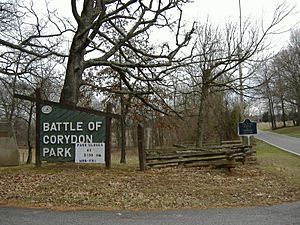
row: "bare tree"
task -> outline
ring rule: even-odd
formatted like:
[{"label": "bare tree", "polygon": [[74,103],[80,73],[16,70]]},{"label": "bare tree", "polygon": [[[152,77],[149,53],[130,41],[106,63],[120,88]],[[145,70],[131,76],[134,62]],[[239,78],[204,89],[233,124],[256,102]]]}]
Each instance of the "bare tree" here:
[{"label": "bare tree", "polygon": [[[61,81],[61,74],[58,74],[58,65],[63,63],[64,59],[62,44],[64,39],[63,34],[70,30],[66,26],[67,23],[58,17],[55,12],[47,8],[45,14],[38,13],[35,9],[33,2],[13,0],[7,0],[0,3],[0,22],[1,26],[0,39],[0,82],[8,94],[9,98],[5,103],[8,110],[5,117],[12,119],[14,112],[15,105],[13,96],[16,90],[20,93],[30,95],[36,87],[42,87],[48,98],[53,98],[57,91],[50,90],[54,83],[58,88]],[[21,90],[25,85],[27,90]],[[60,70],[64,68],[61,66]]]},{"label": "bare tree", "polygon": [[264,62],[261,66],[259,71],[258,71],[260,75],[260,79],[259,83],[261,83],[261,84],[257,90],[256,95],[261,97],[261,98],[266,100],[266,106],[267,104],[268,113],[265,115],[268,115],[268,121],[271,122],[271,127],[272,129],[276,129],[277,125],[276,121],[275,112],[274,107],[275,109],[275,94],[274,96],[275,90],[274,73],[272,73],[268,64],[268,62]]},{"label": "bare tree", "polygon": [[[191,31],[184,34],[180,33],[182,12],[181,6],[189,0],[153,1],[153,0],[145,2],[143,1],[131,0],[126,2],[118,0],[93,1],[83,0],[81,14],[78,10],[77,0],[71,0],[72,11],[77,23],[77,29],[71,44],[64,86],[61,95],[61,102],[73,105],[77,103],[81,86],[87,84],[84,80],[83,73],[86,69],[96,66],[104,68],[110,68],[118,73],[122,81],[128,90],[143,101],[140,95],[136,94],[132,84],[132,80],[137,80],[144,83],[148,86],[151,82],[161,80],[164,73],[163,69],[158,69],[169,67],[175,59],[175,56],[181,48],[187,45],[191,37]],[[168,43],[164,43],[158,46],[151,46],[150,43],[152,35],[151,32],[158,32],[157,28],[167,28],[171,29],[175,28],[176,41],[173,48]],[[168,14],[169,11],[174,11],[173,15]],[[180,35],[184,37],[180,39]]]},{"label": "bare tree", "polygon": [[299,86],[300,82],[300,45],[300,29],[291,32],[290,43],[287,48],[280,51],[275,57],[272,64],[270,69],[278,72],[274,74],[276,81],[277,86],[276,90],[273,94],[274,97],[278,97],[283,105],[284,101],[285,102],[292,104],[297,107],[297,116],[296,120],[298,126],[300,123],[300,88]]},{"label": "bare tree", "polygon": [[38,13],[33,2],[32,1],[6,0],[0,3],[0,22],[1,26],[0,45],[5,46],[9,49],[13,49],[39,58],[46,58],[50,56],[67,57],[65,53],[66,49],[61,46],[62,41],[67,33],[73,31],[72,27],[67,19],[57,15],[56,10],[50,10],[47,6],[44,14]]},{"label": "bare tree", "polygon": [[[215,28],[207,22],[203,25],[199,25],[196,30],[197,34],[196,51],[194,59],[194,66],[199,68],[196,74],[191,74],[194,81],[197,80],[196,84],[199,88],[200,93],[198,115],[198,128],[196,145],[201,146],[203,141],[204,123],[207,100],[211,93],[222,90],[231,90],[237,93],[240,93],[246,89],[251,87],[243,86],[241,91],[240,79],[241,79],[236,73],[241,63],[248,61],[266,49],[266,37],[271,34],[278,24],[286,17],[290,14],[292,9],[288,8],[285,4],[281,4],[275,10],[272,21],[270,23],[267,27],[259,28],[256,24],[252,25],[250,21],[246,21],[240,33],[237,24],[230,23],[226,24],[225,29]],[[244,80],[252,78],[252,70],[249,70],[248,74],[243,77]]]}]

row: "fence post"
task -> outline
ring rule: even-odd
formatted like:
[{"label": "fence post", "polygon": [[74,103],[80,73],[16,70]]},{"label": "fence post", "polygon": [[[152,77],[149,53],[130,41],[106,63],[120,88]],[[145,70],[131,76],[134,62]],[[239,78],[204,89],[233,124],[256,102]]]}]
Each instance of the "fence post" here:
[{"label": "fence post", "polygon": [[[107,115],[109,116],[106,116],[106,129],[105,146],[105,164],[107,169],[110,169],[111,167],[111,119],[112,119],[111,115]],[[112,105],[111,103],[107,103],[106,111],[107,113],[111,113],[112,109]]]},{"label": "fence post", "polygon": [[144,129],[142,125],[140,124],[139,123],[137,128],[138,144],[139,160],[140,171],[145,171],[146,169],[146,159],[144,145]]}]

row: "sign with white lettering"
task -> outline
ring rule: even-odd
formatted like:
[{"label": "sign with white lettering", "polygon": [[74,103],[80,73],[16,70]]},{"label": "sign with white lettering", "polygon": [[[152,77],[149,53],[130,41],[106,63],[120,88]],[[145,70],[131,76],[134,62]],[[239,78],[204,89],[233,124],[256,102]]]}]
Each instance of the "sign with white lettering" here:
[{"label": "sign with white lettering", "polygon": [[40,135],[40,142],[41,160],[49,162],[75,162],[75,152],[76,144],[105,143],[105,133],[106,129],[105,122],[105,117],[97,114],[84,111],[74,110],[63,107],[57,104],[41,104]]},{"label": "sign with white lettering", "polygon": [[105,163],[105,143],[76,143],[75,152],[75,163]]},{"label": "sign with white lettering", "polygon": [[245,119],[244,122],[240,122],[238,125],[238,135],[241,136],[247,136],[257,134],[257,123],[249,120],[250,119]]}]

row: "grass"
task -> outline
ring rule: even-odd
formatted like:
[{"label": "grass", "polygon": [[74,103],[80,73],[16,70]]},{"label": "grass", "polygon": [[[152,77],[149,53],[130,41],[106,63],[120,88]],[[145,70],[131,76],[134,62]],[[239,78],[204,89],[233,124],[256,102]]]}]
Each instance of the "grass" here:
[{"label": "grass", "polygon": [[178,167],[155,169],[150,169],[145,172],[139,172],[137,154],[134,150],[127,153],[127,164],[119,164],[119,153],[115,151],[112,157],[112,169],[108,170],[102,165],[69,164],[65,163],[45,164],[40,168],[36,168],[32,165],[24,165],[16,167],[0,168],[0,204],[30,207],[42,207],[67,210],[72,209],[81,209],[114,210],[125,209],[129,210],[152,209],[198,208],[221,207],[239,207],[269,205],[295,201],[300,201],[300,161],[299,157],[279,150],[260,141],[255,141],[258,160],[257,164],[247,164],[238,166],[230,173],[219,169],[203,168],[186,168]]},{"label": "grass", "polygon": [[283,127],[283,124],[279,122],[278,121],[278,125],[277,123],[278,128],[273,130],[272,131],[270,123],[264,123],[262,122],[257,125],[260,130],[269,131],[274,132],[279,134],[288,135],[288,136],[300,138],[300,126],[293,126],[292,122],[290,121],[287,122],[287,127]]},{"label": "grass", "polygon": [[256,140],[255,141],[257,152],[257,156],[259,160],[261,169],[268,171],[278,176],[286,178],[288,182],[296,184],[300,188],[300,157],[291,153],[283,151],[266,143],[262,141]]},{"label": "grass", "polygon": [[300,138],[300,126],[294,126],[292,127],[285,127],[273,130],[273,132],[280,134],[282,134],[294,137]]}]

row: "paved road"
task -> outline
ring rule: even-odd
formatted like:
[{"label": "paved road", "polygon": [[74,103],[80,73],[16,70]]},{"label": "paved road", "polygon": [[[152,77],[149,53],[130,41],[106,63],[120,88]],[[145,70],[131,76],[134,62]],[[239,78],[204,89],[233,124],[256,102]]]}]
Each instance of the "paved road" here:
[{"label": "paved road", "polygon": [[286,135],[282,135],[271,132],[263,131],[259,130],[258,133],[259,134],[254,137],[261,140],[262,140],[272,145],[282,149],[286,151],[291,152],[300,156],[300,138],[291,137]]},{"label": "paved road", "polygon": [[284,204],[275,206],[252,208],[237,208],[217,209],[195,210],[197,209],[185,210],[151,211],[114,211],[110,212],[104,211],[55,211],[44,209],[33,209],[13,208],[0,206],[0,224],[3,225],[122,225],[207,225],[300,225],[300,202],[294,203]]}]

